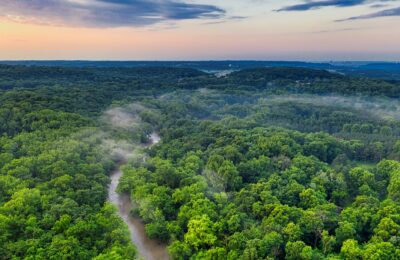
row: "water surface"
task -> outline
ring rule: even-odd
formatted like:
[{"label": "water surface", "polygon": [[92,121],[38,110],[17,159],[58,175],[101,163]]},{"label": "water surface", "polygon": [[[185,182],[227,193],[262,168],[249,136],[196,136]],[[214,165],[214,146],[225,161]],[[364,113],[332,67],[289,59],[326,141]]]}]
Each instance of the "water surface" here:
[{"label": "water surface", "polygon": [[[130,199],[129,194],[118,194],[116,191],[121,177],[123,173],[120,168],[122,164],[111,174],[111,183],[109,187],[108,194],[108,200],[113,204],[117,206],[118,210],[118,214],[128,226],[132,243],[134,243],[137,249],[139,256],[146,260],[168,260],[169,258],[165,245],[156,240],[148,238],[145,232],[145,227],[143,223],[140,218],[136,217],[131,214],[132,204]],[[160,138],[157,133],[150,134],[150,142],[149,147],[159,142]]]}]

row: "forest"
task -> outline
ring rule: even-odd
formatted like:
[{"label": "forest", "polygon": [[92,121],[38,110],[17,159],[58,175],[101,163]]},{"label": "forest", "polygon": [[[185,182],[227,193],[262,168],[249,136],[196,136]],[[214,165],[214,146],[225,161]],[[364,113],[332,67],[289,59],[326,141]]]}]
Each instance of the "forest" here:
[{"label": "forest", "polygon": [[[165,244],[171,259],[249,260],[266,259],[400,259],[400,81],[347,75],[317,69],[284,67],[249,68],[220,77],[190,68],[149,67],[122,68],[20,66],[0,65],[0,259],[138,259],[140,255],[131,240],[128,227],[117,213],[117,208],[106,200],[111,171],[122,165],[123,174],[117,190],[122,194],[129,194],[133,205],[131,214],[143,220],[147,236]],[[157,133],[162,140],[153,146],[146,146],[150,133]]]}]

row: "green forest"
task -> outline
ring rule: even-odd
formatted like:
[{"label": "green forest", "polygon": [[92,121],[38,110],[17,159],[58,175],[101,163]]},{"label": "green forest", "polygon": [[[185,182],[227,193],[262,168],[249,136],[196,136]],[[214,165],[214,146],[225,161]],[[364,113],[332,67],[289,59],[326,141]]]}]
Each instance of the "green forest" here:
[{"label": "green forest", "polygon": [[[221,77],[192,69],[159,67],[139,68],[76,68],[0,65],[0,259],[87,259],[106,260],[139,259],[140,255],[130,236],[129,229],[117,213],[118,209],[106,199],[112,171],[121,166],[124,171],[117,190],[122,194],[129,194],[133,205],[131,214],[142,219],[148,237],[159,241],[166,246],[171,259],[247,260],[266,259],[400,259],[400,82],[343,75],[322,70],[282,67],[247,69]],[[162,140],[153,146],[148,146],[150,133],[157,133]]]}]

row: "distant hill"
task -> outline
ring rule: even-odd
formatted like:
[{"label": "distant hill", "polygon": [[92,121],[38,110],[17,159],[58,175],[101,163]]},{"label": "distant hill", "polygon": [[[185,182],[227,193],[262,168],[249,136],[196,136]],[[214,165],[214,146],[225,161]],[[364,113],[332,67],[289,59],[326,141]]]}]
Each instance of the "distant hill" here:
[{"label": "distant hill", "polygon": [[0,64],[13,65],[38,66],[67,67],[76,67],[115,68],[155,67],[191,68],[213,73],[226,70],[235,71],[252,68],[269,67],[292,67],[305,68],[320,69],[339,72],[344,74],[374,78],[378,78],[392,80],[400,80],[400,63],[392,62],[311,62],[289,61],[266,61],[244,60],[206,61],[97,61],[75,60],[45,60],[41,61],[31,60],[23,61],[0,61]]},{"label": "distant hill", "polygon": [[244,86],[271,91],[295,93],[306,93],[321,94],[336,93],[350,95],[366,95],[394,97],[398,98],[400,95],[400,85],[398,81],[391,81],[379,79],[371,79],[367,77],[356,77],[339,74],[340,73],[325,70],[305,68],[287,67],[274,67],[272,68],[263,68],[247,69],[231,73],[227,78],[230,84]]},{"label": "distant hill", "polygon": [[267,81],[279,79],[298,80],[313,79],[313,80],[318,78],[322,79],[343,78],[342,75],[324,70],[306,68],[288,67],[273,67],[269,68],[264,68],[246,69],[232,73],[229,78],[235,78],[239,80],[245,81],[254,80],[258,81],[262,79]]},{"label": "distant hill", "polygon": [[320,94],[335,93],[349,95],[376,95],[396,98],[400,97],[400,82],[395,80],[386,80],[355,76],[343,75],[334,70],[319,69],[299,67],[269,67],[247,68],[224,75],[214,76],[194,68],[153,66],[145,67],[59,67],[52,66],[0,65],[0,89],[51,87],[61,87],[66,88],[109,87],[122,86],[126,89],[154,89],[158,90],[193,89],[206,87],[235,91],[242,89],[256,89],[266,91],[270,93],[307,93]]}]

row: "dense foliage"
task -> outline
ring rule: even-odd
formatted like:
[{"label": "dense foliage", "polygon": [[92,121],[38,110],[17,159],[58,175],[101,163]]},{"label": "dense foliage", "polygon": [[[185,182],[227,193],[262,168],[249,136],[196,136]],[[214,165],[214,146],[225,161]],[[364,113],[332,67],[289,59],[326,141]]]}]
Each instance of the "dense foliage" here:
[{"label": "dense foliage", "polygon": [[[345,112],[339,107],[334,110],[322,107],[318,117],[303,112],[302,122],[311,128],[299,125],[305,133],[269,126],[276,124],[296,121],[299,114],[295,106],[306,106],[303,110],[314,110],[314,105],[278,103],[278,111],[274,111],[274,103],[262,99],[252,105],[248,100],[242,104],[235,102],[227,103],[235,97],[209,93],[189,94],[180,93],[166,101],[160,101],[159,106],[164,115],[164,120],[161,125],[162,143],[150,151],[152,158],[144,163],[134,163],[126,169],[119,189],[124,192],[131,192],[133,201],[138,205],[137,214],[147,223],[146,230],[149,236],[170,242],[169,251],[173,259],[260,259],[270,258],[283,259],[322,259],[326,258],[361,259],[396,259],[400,257],[398,237],[400,233],[400,211],[398,193],[400,189],[398,178],[400,165],[397,161],[381,160],[387,158],[399,159],[399,143],[369,142],[378,136],[383,140],[398,141],[398,133],[393,133],[388,121],[356,113],[351,108]],[[207,117],[215,120],[198,119],[204,109],[210,112]],[[346,113],[346,120],[339,116],[333,117],[332,113]],[[237,116],[225,115],[226,111],[235,111]],[[175,99],[175,109],[171,109],[170,101]],[[326,126],[336,135],[316,131],[328,131]],[[217,106],[222,99],[224,106]],[[273,120],[279,116],[281,120]]]},{"label": "dense foliage", "polygon": [[107,186],[109,181],[107,176],[114,164],[103,156],[105,151],[98,148],[102,138],[97,133],[95,120],[80,115],[52,109],[58,107],[57,102],[49,104],[55,98],[60,103],[69,101],[55,94],[50,97],[34,91],[29,97],[23,90],[20,91],[2,93],[2,101],[0,108],[0,247],[0,259],[110,259],[110,255],[116,259],[130,259],[136,255],[135,248],[131,244],[128,231],[122,221],[115,213],[115,208],[106,202]]},{"label": "dense foliage", "polygon": [[[322,134],[307,134],[279,129],[267,129],[241,130],[228,128],[222,125],[210,123],[201,125],[195,133],[190,126],[182,137],[182,130],[179,138],[164,136],[166,141],[156,149],[154,158],[145,165],[127,170],[120,188],[124,191],[132,191],[132,197],[139,206],[139,215],[148,223],[146,229],[150,236],[172,241],[169,249],[172,256],[177,259],[193,258],[197,259],[263,259],[267,257],[294,259],[322,258],[339,254],[344,258],[395,259],[399,257],[399,245],[397,239],[400,230],[398,220],[400,212],[398,196],[399,187],[398,178],[400,163],[393,161],[384,161],[369,170],[362,167],[352,167],[347,164],[344,155],[349,145]],[[326,163],[333,159],[332,165]]]},{"label": "dense foliage", "polygon": [[[0,259],[134,259],[136,254],[125,225],[117,215],[115,207],[107,203],[108,175],[116,165],[107,157],[108,150],[103,147],[104,130],[117,139],[146,141],[146,135],[155,130],[162,136],[162,142],[148,150],[148,160],[133,160],[125,167],[119,190],[130,194],[137,207],[135,211],[145,222],[147,235],[167,243],[172,259],[400,259],[400,140],[399,103],[400,87],[398,83],[362,78],[352,78],[323,71],[294,68],[250,69],[219,78],[190,69],[148,68],[81,68],[0,66],[0,211]],[[104,121],[105,111],[111,106],[127,113],[133,102],[141,109],[136,116],[142,127],[118,132]]]},{"label": "dense foliage", "polygon": [[335,73],[331,73],[327,71],[299,68],[281,68],[249,69],[233,73],[229,78],[232,82],[255,87],[259,89],[269,89],[280,92],[284,91],[298,93],[312,93],[317,94],[336,93],[350,95],[370,95],[394,97],[400,97],[400,89],[398,83],[364,78],[350,77]]}]

